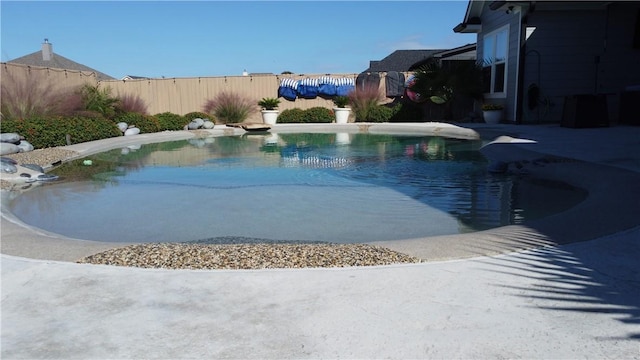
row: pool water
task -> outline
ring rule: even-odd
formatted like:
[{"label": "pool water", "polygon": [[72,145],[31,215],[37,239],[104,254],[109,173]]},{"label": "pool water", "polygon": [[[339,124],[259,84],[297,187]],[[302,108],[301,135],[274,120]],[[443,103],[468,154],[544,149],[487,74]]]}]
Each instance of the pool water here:
[{"label": "pool water", "polygon": [[515,174],[492,174],[487,171],[487,161],[478,150],[483,142],[438,137],[359,134],[286,134],[264,133],[149,144],[110,151],[65,164],[51,171],[62,180],[35,188],[16,198],[10,205],[13,213],[25,223],[68,237],[112,242],[231,242],[235,239],[264,239],[272,241],[290,241],[351,243],[412,238],[471,232],[532,220],[565,210],[585,199],[585,192],[567,185]]}]

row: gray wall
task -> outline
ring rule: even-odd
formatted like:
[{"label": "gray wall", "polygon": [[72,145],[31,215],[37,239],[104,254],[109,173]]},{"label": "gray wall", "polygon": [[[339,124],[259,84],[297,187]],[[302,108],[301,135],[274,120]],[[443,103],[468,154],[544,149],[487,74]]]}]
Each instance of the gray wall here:
[{"label": "gray wall", "polygon": [[[524,91],[523,122],[559,122],[562,118],[562,111],[565,97],[569,95],[603,93],[607,94],[610,122],[618,122],[619,93],[628,85],[640,85],[640,49],[633,49],[632,45],[636,18],[640,3],[615,3],[610,4],[608,10],[605,5],[599,5],[587,10],[538,9],[528,15],[526,26],[535,26],[536,30],[526,42],[525,70],[523,79]],[[533,82],[539,86],[544,104],[532,111],[528,109],[527,89]]]}]

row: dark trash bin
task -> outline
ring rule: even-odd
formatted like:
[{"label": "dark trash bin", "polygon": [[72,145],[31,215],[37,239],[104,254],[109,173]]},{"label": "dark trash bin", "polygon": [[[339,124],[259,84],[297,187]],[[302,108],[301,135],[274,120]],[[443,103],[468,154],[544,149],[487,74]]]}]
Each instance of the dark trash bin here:
[{"label": "dark trash bin", "polygon": [[619,118],[621,124],[632,125],[640,126],[640,85],[638,86],[628,87],[622,92],[620,96]]},{"label": "dark trash bin", "polygon": [[565,97],[561,127],[580,128],[605,127],[609,126],[608,112],[606,95],[602,94],[579,94]]}]

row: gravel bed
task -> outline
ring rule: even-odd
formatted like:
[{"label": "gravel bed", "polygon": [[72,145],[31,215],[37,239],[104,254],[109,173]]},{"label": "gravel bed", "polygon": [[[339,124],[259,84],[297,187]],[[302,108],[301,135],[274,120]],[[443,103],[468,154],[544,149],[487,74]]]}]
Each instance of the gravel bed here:
[{"label": "gravel bed", "polygon": [[78,263],[84,263],[149,268],[178,269],[257,269],[280,268],[335,267],[367,266],[386,265],[402,263],[419,263],[420,259],[403,254],[381,247],[364,244],[285,244],[263,243],[217,245],[209,244],[153,243],[149,244],[134,245],[108,250],[79,260]]},{"label": "gravel bed", "polygon": [[4,156],[15,160],[20,164],[35,164],[43,167],[47,167],[51,165],[67,159],[79,156],[79,153],[75,152],[75,151],[58,148],[47,148],[45,149],[38,149],[28,152],[5,155]]}]

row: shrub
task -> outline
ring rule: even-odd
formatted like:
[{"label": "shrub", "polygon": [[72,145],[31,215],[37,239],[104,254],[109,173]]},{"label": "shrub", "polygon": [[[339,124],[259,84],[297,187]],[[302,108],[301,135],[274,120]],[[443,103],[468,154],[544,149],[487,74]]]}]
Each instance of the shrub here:
[{"label": "shrub", "polygon": [[213,114],[216,118],[224,123],[237,123],[242,122],[248,118],[253,113],[257,110],[253,101],[236,93],[223,91],[217,95],[213,99],[207,100],[203,108],[203,112]]},{"label": "shrub", "polygon": [[305,116],[305,111],[299,108],[294,108],[292,109],[288,109],[284,110],[279,114],[278,119],[278,123],[300,123],[304,122]]},{"label": "shrub", "polygon": [[147,104],[142,99],[139,95],[131,94],[127,94],[119,96],[118,101],[115,106],[118,113],[124,113],[133,112],[147,115],[148,111]]},{"label": "shrub", "polygon": [[191,121],[197,118],[205,119],[209,119],[210,121],[215,122],[214,120],[215,120],[213,116],[209,114],[202,112],[191,112],[184,115],[184,119],[186,120],[186,124],[187,124]]},{"label": "shrub", "polygon": [[140,129],[140,133],[152,133],[160,131],[160,124],[158,119],[152,116],[135,113],[128,113],[119,115],[114,119],[116,123],[121,122],[125,122],[130,126],[134,126]]},{"label": "shrub", "polygon": [[369,107],[367,118],[367,121],[372,122],[380,123],[381,122],[389,122],[394,113],[394,109],[386,106],[379,105]]},{"label": "shrub", "polygon": [[185,117],[180,115],[169,112],[159,113],[153,116],[158,120],[158,124],[161,131],[166,130],[171,130],[171,131],[184,129],[184,126],[188,124],[190,120],[186,120]]},{"label": "shrub", "polygon": [[74,111],[82,109],[82,102],[80,96],[71,88],[59,88],[53,82],[33,76],[28,76],[22,79],[18,79],[10,73],[3,73],[0,94],[0,112],[2,115],[2,119],[24,119],[32,117],[49,117],[59,115],[72,115]]},{"label": "shrub", "polygon": [[98,112],[106,118],[113,118],[116,113],[116,107],[119,101],[118,98],[111,96],[111,88],[107,87],[103,89],[99,89],[98,86],[94,86],[87,84],[80,89],[80,93],[85,109],[88,110]]},{"label": "shrub", "polygon": [[2,119],[2,128],[3,132],[14,132],[23,136],[37,149],[67,145],[67,134],[69,136],[71,143],[79,143],[113,137],[121,136],[121,132],[117,128],[112,121],[106,119],[100,115],[92,115],[94,116],[34,117],[22,120],[16,120]]},{"label": "shrub", "polygon": [[373,121],[370,118],[370,111],[373,116],[378,116],[378,114],[373,114],[377,111],[378,103],[383,100],[383,95],[377,86],[373,85],[370,85],[363,88],[358,88],[354,91],[350,92],[348,96],[350,101],[351,106],[356,118],[356,122]]},{"label": "shrub", "polygon": [[334,121],[334,115],[332,110],[322,107],[312,107],[304,111],[303,118],[303,122],[308,123],[329,123]]}]

